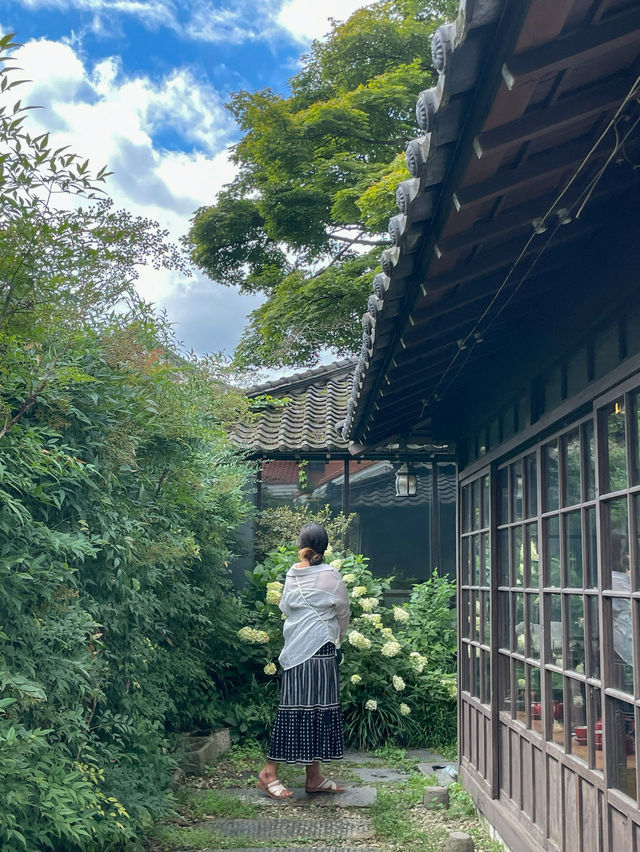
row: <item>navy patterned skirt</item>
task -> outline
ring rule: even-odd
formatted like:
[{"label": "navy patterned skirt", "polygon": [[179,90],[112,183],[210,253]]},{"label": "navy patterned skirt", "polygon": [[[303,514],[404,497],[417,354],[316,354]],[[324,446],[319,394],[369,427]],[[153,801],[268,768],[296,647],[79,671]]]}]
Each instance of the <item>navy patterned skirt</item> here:
[{"label": "navy patterned skirt", "polygon": [[313,657],[283,673],[280,704],[271,736],[268,753],[268,760],[278,762],[310,764],[316,761],[328,761],[342,758],[344,751],[341,706],[340,707],[338,669],[335,645],[329,642],[322,646]]}]

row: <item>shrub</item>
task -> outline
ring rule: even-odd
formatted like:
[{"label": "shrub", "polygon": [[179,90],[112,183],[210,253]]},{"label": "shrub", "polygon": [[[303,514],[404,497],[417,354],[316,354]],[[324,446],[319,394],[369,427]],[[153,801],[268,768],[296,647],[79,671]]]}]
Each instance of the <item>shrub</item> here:
[{"label": "shrub", "polygon": [[[427,582],[416,587],[409,603],[403,606],[384,607],[381,597],[391,581],[373,577],[362,555],[328,552],[327,558],[341,573],[351,596],[351,623],[343,644],[344,660],[340,668],[342,701],[346,738],[349,744],[358,748],[371,749],[387,744],[440,747],[450,746],[456,737],[455,612],[450,606],[455,584],[435,573]],[[245,592],[250,624],[242,633],[244,640],[261,652],[260,660],[263,670],[256,672],[256,681],[266,689],[278,669],[275,664],[282,645],[282,614],[278,607],[279,590],[287,570],[297,559],[297,549],[283,546],[269,553],[251,574]]]}]

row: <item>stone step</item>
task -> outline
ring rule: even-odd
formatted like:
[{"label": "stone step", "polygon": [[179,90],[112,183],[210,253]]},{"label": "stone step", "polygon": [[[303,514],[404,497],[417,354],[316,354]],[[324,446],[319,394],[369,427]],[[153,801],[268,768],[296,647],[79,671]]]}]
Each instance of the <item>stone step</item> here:
[{"label": "stone step", "polygon": [[446,761],[443,763],[419,763],[418,768],[421,773],[428,777],[435,776],[438,784],[445,787],[457,780],[458,774],[458,770],[456,764]]},{"label": "stone step", "polygon": [[[342,846],[338,847],[333,846],[331,847],[322,847],[322,852],[381,852],[380,847],[367,847],[363,846],[351,847],[346,847]],[[277,847],[277,852],[309,852],[311,847],[306,846],[304,847]],[[230,849],[226,852],[265,852],[265,847],[258,847],[248,848],[244,847],[242,848]]]},{"label": "stone step", "polygon": [[[303,787],[290,787],[294,797],[287,799],[287,802],[302,806],[328,806],[342,808],[359,808],[370,807],[377,799],[377,790],[373,787],[357,787],[345,784],[345,793],[335,794],[308,794]],[[270,806],[283,806],[283,800],[271,798],[256,788],[229,788],[215,792],[255,804]]]},{"label": "stone step", "polygon": [[383,782],[390,783],[405,782],[408,778],[407,773],[402,772],[382,766],[374,768],[363,767],[352,770],[360,779],[366,783],[379,783]]},{"label": "stone step", "polygon": [[319,817],[312,819],[288,819],[284,818],[268,819],[211,819],[199,823],[195,826],[228,837],[239,837],[263,841],[270,840],[318,840],[329,839],[338,841],[343,839],[360,840],[371,838],[375,833],[369,820],[362,819],[352,820]]}]

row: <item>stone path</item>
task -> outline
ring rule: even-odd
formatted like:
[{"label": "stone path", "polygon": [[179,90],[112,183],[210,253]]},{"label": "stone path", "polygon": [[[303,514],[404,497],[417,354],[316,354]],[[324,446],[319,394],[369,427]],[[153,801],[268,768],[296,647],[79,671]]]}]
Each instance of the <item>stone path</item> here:
[{"label": "stone path", "polygon": [[[293,793],[293,798],[286,803],[270,798],[255,788],[229,788],[216,790],[217,794],[263,808],[265,812],[252,819],[205,818],[192,827],[212,832],[212,837],[238,838],[239,846],[226,852],[258,852],[271,842],[277,846],[279,852],[309,852],[309,846],[296,846],[296,841],[305,841],[326,852],[384,852],[379,846],[367,846],[360,843],[375,836],[373,824],[366,812],[377,800],[377,786],[407,780],[408,774],[384,765],[384,761],[372,755],[351,751],[344,754],[344,762],[363,783],[333,778],[345,788],[345,793],[337,795],[324,794],[308,795],[304,789],[304,774],[287,784]],[[419,768],[426,775],[439,774],[449,784],[454,778],[456,766],[438,754],[425,749],[407,750],[407,757],[420,761]],[[241,845],[252,841],[263,845],[257,846]],[[219,846],[213,845],[206,852],[213,852]],[[324,839],[334,845],[321,845]],[[284,846],[283,841],[289,841],[292,846]],[[326,808],[336,809],[327,813]]]}]

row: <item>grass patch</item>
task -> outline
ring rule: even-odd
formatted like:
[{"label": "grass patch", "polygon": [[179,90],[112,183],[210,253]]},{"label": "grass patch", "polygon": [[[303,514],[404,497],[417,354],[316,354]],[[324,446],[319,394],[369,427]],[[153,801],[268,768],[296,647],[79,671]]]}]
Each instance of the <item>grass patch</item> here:
[{"label": "grass patch", "polygon": [[259,806],[234,798],[229,795],[212,790],[206,790],[195,795],[191,792],[184,794],[179,800],[182,812],[195,819],[202,819],[206,817],[243,818],[254,818],[260,814]]}]

